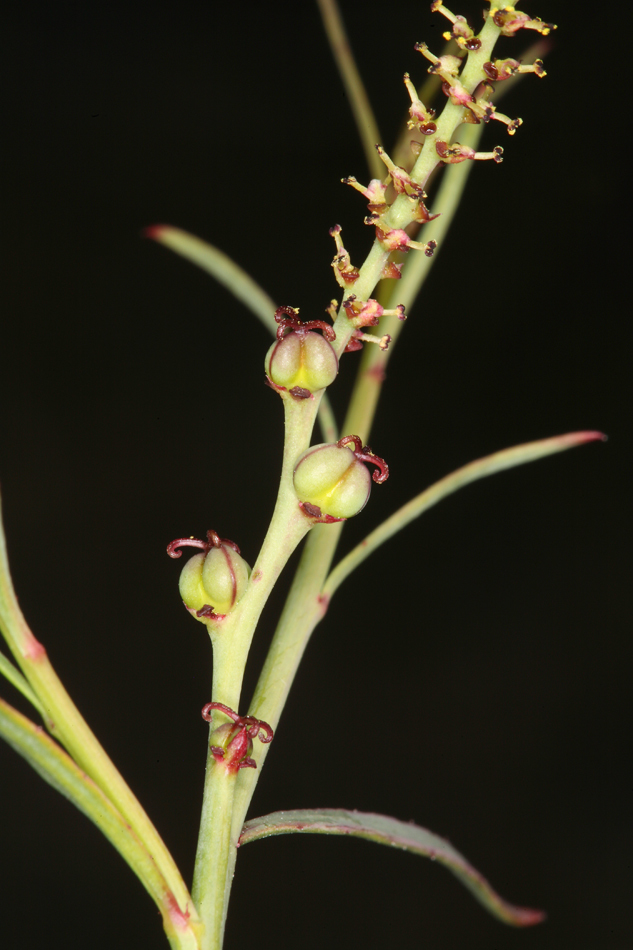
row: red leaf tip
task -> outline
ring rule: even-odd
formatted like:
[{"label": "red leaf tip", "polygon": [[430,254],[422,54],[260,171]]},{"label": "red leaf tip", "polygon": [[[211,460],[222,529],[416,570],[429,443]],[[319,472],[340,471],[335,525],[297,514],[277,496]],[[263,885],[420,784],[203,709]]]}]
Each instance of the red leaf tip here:
[{"label": "red leaf tip", "polygon": [[597,441],[607,441],[608,437],[603,432],[592,430],[572,432],[553,437],[552,442],[563,448],[568,448],[573,447],[587,443]]},{"label": "red leaf tip", "polygon": [[576,433],[572,433],[578,443],[582,443],[596,441],[602,441],[604,442],[608,441],[608,436],[600,431],[590,430]]},{"label": "red leaf tip", "polygon": [[516,926],[523,927],[532,926],[541,923],[547,919],[547,914],[543,911],[530,908],[521,908],[515,907],[513,910],[513,916],[512,923]]},{"label": "red leaf tip", "polygon": [[159,240],[162,235],[167,228],[167,225],[153,225],[143,229],[141,232],[142,237],[151,239],[155,240]]}]

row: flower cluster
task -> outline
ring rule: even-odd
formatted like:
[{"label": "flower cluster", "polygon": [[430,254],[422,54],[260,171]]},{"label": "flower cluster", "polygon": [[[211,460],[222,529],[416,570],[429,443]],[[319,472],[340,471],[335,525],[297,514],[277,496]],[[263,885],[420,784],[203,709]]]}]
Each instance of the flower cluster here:
[{"label": "flower cluster", "polygon": [[[524,28],[546,35],[556,27],[508,6],[490,8],[482,32],[477,36],[464,17],[453,14],[440,0],[433,0],[432,10],[441,13],[451,24],[443,38],[455,43],[457,51],[435,56],[423,42],[414,46],[430,64],[427,72],[438,77],[450,107],[440,115],[424,104],[408,72],[403,79],[410,102],[408,128],[423,137],[410,145],[416,158],[410,171],[395,162],[381,145],[375,146],[386,171],[383,179],[373,178],[366,187],[352,176],[341,179],[368,201],[364,224],[374,228],[377,250],[369,272],[354,266],[343,243],[340,224],[329,229],[337,250],[331,263],[337,283],[344,292],[342,302],[332,301],[326,310],[335,326],[322,320],[302,321],[297,308],[281,305],[273,316],[279,328],[265,358],[266,381],[285,401],[290,414],[298,410],[294,402],[308,400],[317,404],[325,389],[337,378],[340,353],[361,349],[364,342],[373,342],[386,351],[392,339],[390,333],[368,333],[385,316],[406,319],[403,304],[388,309],[368,294],[380,279],[401,279],[402,258],[390,258],[416,249],[431,257],[436,249],[436,240],[418,241],[405,229],[431,223],[439,215],[428,210],[424,185],[434,167],[475,160],[503,161],[502,146],[481,152],[454,140],[455,129],[462,123],[502,122],[512,136],[523,121],[500,113],[491,100],[495,84],[520,73],[532,72],[541,78],[546,74],[540,58],[528,66],[513,58],[491,58],[496,36],[514,36]],[[353,434],[338,441],[311,446],[298,457],[292,470],[292,486],[302,513],[313,524],[345,520],[361,511],[369,497],[372,480],[381,484],[388,476],[388,466]],[[235,607],[246,590],[251,571],[235,545],[209,531],[206,540],[180,539],[168,546],[170,556],[179,557],[182,546],[202,548],[185,566],[180,577],[180,593],[189,611],[212,627]],[[231,713],[233,724],[219,727],[227,741],[216,745],[225,759],[228,748],[249,742],[257,733],[256,724]],[[247,753],[242,752],[239,767],[250,764]],[[370,477],[367,462],[377,467]],[[333,346],[343,325],[343,337]]]}]

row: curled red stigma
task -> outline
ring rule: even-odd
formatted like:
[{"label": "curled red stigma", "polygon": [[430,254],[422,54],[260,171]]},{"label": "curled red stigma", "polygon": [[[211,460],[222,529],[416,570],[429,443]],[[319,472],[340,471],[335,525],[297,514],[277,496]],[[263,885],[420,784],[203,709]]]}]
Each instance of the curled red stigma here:
[{"label": "curled red stigma", "polygon": [[325,339],[331,342],[337,337],[332,326],[320,320],[303,322],[297,316],[298,310],[288,306],[279,306],[275,312],[274,319],[279,325],[277,332],[277,339],[282,340],[287,332],[294,331],[306,332],[315,329],[321,330]]},{"label": "curled red stigma", "polygon": [[169,556],[173,558],[180,558],[182,555],[180,548],[189,547],[197,548],[202,550],[206,553],[213,547],[227,546],[233,549],[236,553],[240,554],[240,549],[235,543],[227,539],[222,539],[213,529],[207,530],[207,542],[193,537],[176,539],[169,544],[166,549]]},{"label": "curled red stigma", "polygon": [[200,548],[206,552],[209,548],[206,542],[190,537],[192,538],[182,538],[171,541],[166,550],[169,556],[173,558],[180,558],[182,555],[182,550],[179,548],[188,547]]},{"label": "curled red stigma", "polygon": [[[202,715],[205,720],[211,723],[213,718],[213,711],[218,710],[228,717],[235,724],[230,729],[225,738],[224,746],[211,745],[210,750],[216,761],[224,763],[230,772],[236,772],[242,768],[256,768],[256,762],[250,755],[253,739],[257,738],[264,744],[270,743],[274,735],[272,727],[268,723],[250,716],[243,717],[223,703],[211,702],[202,707]],[[220,727],[220,731],[212,733],[212,737],[217,735],[226,727]]]},{"label": "curled red stigma", "polygon": [[376,483],[381,484],[386,481],[389,476],[389,466],[382,458],[374,454],[369,446],[362,446],[362,441],[358,435],[349,435],[340,439],[336,444],[340,447],[346,447],[353,443],[354,447],[353,451],[356,458],[360,461],[373,464],[378,467],[372,473],[372,478]]}]

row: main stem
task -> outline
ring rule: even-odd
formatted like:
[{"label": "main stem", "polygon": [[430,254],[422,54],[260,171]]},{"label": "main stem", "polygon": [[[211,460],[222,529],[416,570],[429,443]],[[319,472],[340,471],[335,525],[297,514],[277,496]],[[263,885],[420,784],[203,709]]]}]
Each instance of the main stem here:
[{"label": "main stem", "polygon": [[[289,396],[284,399],[285,417],[285,436],[283,461],[278,498],[270,525],[259,556],[252,571],[247,590],[237,606],[221,623],[209,624],[214,651],[212,701],[222,703],[238,712],[244,671],[251,642],[262,610],[278,577],[291,554],[310,528],[311,523],[299,506],[293,486],[293,471],[297,459],[309,446],[319,402],[318,395],[301,401]],[[204,926],[201,950],[219,950],[222,944],[235,855],[239,835],[232,834],[234,796],[237,776],[215,760],[208,749],[202,813],[194,875],[193,898]]]}]

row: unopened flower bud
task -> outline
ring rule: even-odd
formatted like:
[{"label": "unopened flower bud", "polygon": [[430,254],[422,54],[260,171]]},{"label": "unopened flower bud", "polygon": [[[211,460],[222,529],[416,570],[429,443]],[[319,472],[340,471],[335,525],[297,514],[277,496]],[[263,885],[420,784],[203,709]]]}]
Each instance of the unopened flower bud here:
[{"label": "unopened flower bud", "polygon": [[[320,514],[338,519],[349,518],[359,513],[365,505],[370,495],[372,477],[376,482],[383,482],[388,476],[388,468],[382,459],[374,455],[369,447],[362,447],[359,436],[347,436],[336,443],[315,445],[300,457],[294,469],[294,485],[297,495],[304,506],[309,506],[309,513],[314,516],[314,509],[318,509]],[[373,462],[378,468],[371,476],[364,462]]]},{"label": "unopened flower bud", "polygon": [[181,573],[179,584],[180,594],[187,608],[201,619],[211,618],[226,614],[238,603],[246,588],[250,573],[250,567],[241,556],[236,545],[224,539],[220,539],[214,531],[208,531],[208,541],[204,542],[193,539],[180,539],[168,545],[168,553],[173,557],[181,557],[180,548],[186,546],[201,547],[203,552],[193,556],[185,565]]}]

